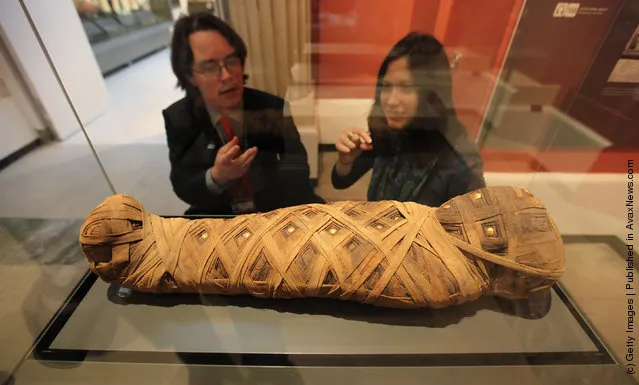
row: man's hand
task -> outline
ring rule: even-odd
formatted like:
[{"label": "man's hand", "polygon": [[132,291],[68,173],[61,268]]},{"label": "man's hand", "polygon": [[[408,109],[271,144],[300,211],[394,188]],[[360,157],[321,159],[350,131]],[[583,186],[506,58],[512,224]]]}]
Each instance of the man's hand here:
[{"label": "man's hand", "polygon": [[214,165],[210,171],[212,179],[219,185],[226,185],[231,181],[242,177],[248,170],[257,153],[257,148],[253,147],[247,150],[243,154],[239,145],[239,141],[237,137],[233,137],[233,139],[220,148],[216,156]]}]

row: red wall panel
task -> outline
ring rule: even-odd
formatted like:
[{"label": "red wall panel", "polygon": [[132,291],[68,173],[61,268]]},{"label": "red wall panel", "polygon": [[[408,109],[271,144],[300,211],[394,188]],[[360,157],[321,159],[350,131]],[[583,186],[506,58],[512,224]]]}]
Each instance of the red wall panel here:
[{"label": "red wall panel", "polygon": [[[319,44],[317,48],[319,52],[318,65],[318,97],[354,98],[368,98],[373,96],[375,80],[381,62],[393,45],[410,31],[413,11],[414,0],[319,0]],[[333,87],[337,85],[354,85],[358,87],[347,89]]]}]

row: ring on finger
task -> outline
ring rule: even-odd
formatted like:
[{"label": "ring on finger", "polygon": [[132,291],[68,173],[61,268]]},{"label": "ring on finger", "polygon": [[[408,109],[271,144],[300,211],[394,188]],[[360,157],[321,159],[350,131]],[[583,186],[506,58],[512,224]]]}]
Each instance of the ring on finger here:
[{"label": "ring on finger", "polygon": [[349,132],[349,134],[348,134],[350,139],[357,141],[360,143],[365,143],[365,141],[363,137],[358,134],[357,134],[353,132]]}]

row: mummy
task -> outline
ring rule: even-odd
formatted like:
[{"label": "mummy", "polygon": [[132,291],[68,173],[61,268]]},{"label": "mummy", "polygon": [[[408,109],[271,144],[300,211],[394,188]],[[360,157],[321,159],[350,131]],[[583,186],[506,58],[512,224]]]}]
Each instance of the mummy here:
[{"label": "mummy", "polygon": [[262,298],[293,298],[322,297],[361,302],[378,306],[412,308],[429,307],[440,308],[475,300],[483,295],[520,299],[552,286],[564,272],[564,251],[561,236],[546,207],[526,190],[513,187],[487,187],[458,196],[435,208],[411,202],[386,201],[374,202],[344,201],[325,204],[309,204],[229,218],[164,218],[147,212],[137,200],[125,195],[115,195],[108,198],[90,213],[81,229],[80,243],[90,269],[104,280],[136,291],[155,293],[199,293],[229,295],[246,294]]}]

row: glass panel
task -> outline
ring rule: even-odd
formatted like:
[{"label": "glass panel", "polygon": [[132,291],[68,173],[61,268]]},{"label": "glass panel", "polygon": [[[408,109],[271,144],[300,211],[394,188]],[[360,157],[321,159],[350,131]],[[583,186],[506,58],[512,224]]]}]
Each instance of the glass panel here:
[{"label": "glass panel", "polygon": [[[88,269],[78,246],[79,231],[87,212],[91,210],[113,191],[75,117],[64,88],[49,61],[51,57],[46,54],[19,1],[4,4],[1,17],[2,33],[0,43],[0,160],[0,347],[0,383],[12,383],[17,378],[11,374],[31,348]],[[78,135],[77,140],[68,140],[73,135]]]},{"label": "glass panel", "polygon": [[[6,270],[7,323],[0,322],[0,336],[13,344],[1,369],[17,383],[329,383],[338,378],[355,383],[491,383],[556,384],[576,383],[635,384],[634,171],[639,143],[637,53],[639,10],[633,0],[590,0],[581,3],[544,0],[217,0],[213,1],[129,0],[54,2],[24,0],[12,7],[17,25],[3,15],[3,30],[36,27],[34,41],[53,73],[32,70],[34,56],[23,54],[7,31],[6,56],[25,92],[11,82],[0,83],[0,96],[26,108],[2,111],[5,118],[33,128],[12,136],[25,147],[35,138],[47,142],[3,169],[4,259],[25,269]],[[131,196],[106,199],[109,211],[91,211],[114,192]],[[84,218],[91,223],[78,249],[78,229]],[[44,278],[26,279],[34,267]],[[58,123],[72,116],[72,126]]]},{"label": "glass panel", "polygon": [[479,139],[487,168],[501,172],[487,175],[489,184],[502,184],[526,187],[547,205],[565,239],[579,240],[575,245],[566,245],[567,257],[566,271],[561,281],[582,311],[607,344],[622,367],[635,376],[633,346],[635,337],[633,297],[636,293],[633,244],[633,170],[638,151],[636,128],[638,123],[636,91],[639,77],[632,75],[632,46],[639,18],[635,4],[625,1],[597,1],[585,3],[542,2],[526,2],[511,43]]}]

